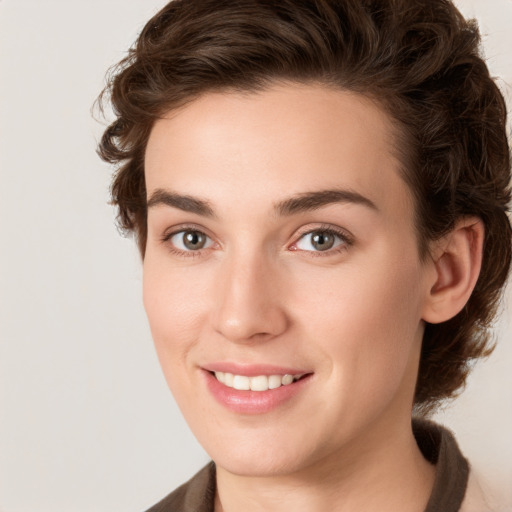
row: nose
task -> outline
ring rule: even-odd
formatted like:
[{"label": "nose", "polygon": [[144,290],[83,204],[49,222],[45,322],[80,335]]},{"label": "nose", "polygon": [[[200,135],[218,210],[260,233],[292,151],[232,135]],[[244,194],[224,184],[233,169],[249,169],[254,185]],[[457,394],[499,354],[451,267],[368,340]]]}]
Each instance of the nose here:
[{"label": "nose", "polygon": [[228,340],[239,343],[255,342],[271,339],[281,334],[287,329],[288,320],[283,301],[284,300],[277,269],[261,255],[256,255],[252,257],[233,257],[223,262],[222,271],[218,274],[216,301],[213,317],[213,325],[215,330]]}]

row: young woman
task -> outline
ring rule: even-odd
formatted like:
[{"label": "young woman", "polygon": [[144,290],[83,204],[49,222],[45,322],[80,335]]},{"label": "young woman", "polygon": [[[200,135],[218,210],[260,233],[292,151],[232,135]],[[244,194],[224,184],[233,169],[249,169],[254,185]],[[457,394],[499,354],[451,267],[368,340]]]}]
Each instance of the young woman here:
[{"label": "young woman", "polygon": [[126,59],[116,68],[106,92],[117,117],[104,134],[99,154],[118,166],[112,189],[121,225],[136,235],[144,266],[144,302],[161,365],[170,388],[190,427],[214,461],[150,511],[269,511],[287,509],[302,511],[485,511],[485,503],[468,487],[469,467],[449,431],[422,418],[463,387],[470,361],[489,353],[488,331],[509,271],[512,246],[508,208],[510,201],[510,160],[506,134],[504,101],[479,54],[478,29],[445,0],[356,1],[350,0],[175,0],[149,21]]}]

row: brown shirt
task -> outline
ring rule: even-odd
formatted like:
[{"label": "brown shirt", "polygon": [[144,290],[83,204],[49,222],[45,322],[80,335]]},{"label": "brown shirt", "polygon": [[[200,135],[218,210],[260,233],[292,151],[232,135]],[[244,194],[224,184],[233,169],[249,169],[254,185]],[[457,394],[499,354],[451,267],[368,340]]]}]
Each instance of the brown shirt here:
[{"label": "brown shirt", "polygon": [[[425,512],[459,512],[466,489],[469,472],[468,463],[461,453],[453,436],[448,430],[434,423],[421,420],[413,420],[413,430],[417,443],[426,459],[436,465],[436,476],[433,489],[428,503]],[[186,483],[179,487],[160,502],[150,508],[147,512],[214,512],[215,484],[215,464],[212,461]]]}]

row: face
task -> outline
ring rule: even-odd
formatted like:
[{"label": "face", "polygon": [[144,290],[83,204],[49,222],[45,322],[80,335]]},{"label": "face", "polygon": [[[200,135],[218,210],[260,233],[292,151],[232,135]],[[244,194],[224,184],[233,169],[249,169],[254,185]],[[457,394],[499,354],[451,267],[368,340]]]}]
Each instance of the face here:
[{"label": "face", "polygon": [[160,363],[170,388],[192,431],[219,467],[240,475],[292,474],[334,458],[356,459],[359,453],[386,446],[393,435],[409,426],[423,327],[422,317],[430,270],[420,262],[414,227],[412,194],[399,174],[399,163],[393,152],[393,125],[377,104],[359,95],[315,85],[280,84],[256,94],[209,93],[158,121],[151,132],[146,155],[146,180],[148,197],[148,239],[144,262],[144,302]]}]

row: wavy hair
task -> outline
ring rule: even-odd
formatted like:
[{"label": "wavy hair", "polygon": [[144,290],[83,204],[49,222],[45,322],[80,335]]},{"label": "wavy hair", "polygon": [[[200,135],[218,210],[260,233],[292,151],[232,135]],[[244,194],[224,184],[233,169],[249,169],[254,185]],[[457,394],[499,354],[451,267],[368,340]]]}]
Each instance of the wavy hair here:
[{"label": "wavy hair", "polygon": [[449,0],[174,0],[157,13],[146,25],[125,58],[109,72],[107,86],[99,97],[100,104],[111,102],[116,118],[105,131],[98,149],[101,158],[117,166],[111,189],[113,203],[117,206],[119,227],[134,234],[143,257],[147,238],[144,153],[154,120],[210,91],[259,91],[280,80],[302,83],[319,83],[365,95],[377,100],[397,126],[396,144],[402,165],[402,173],[415,198],[416,226],[421,257],[427,257],[429,243],[450,232],[456,221],[468,215],[482,218],[486,229],[482,270],[475,288],[466,306],[456,317],[444,323],[426,325],[415,397],[416,410],[426,415],[443,399],[455,396],[464,385],[472,361],[491,352],[490,329],[511,264],[512,234],[508,212],[510,201],[510,154],[506,131],[506,104],[480,53],[480,38],[476,22],[465,19]]}]

